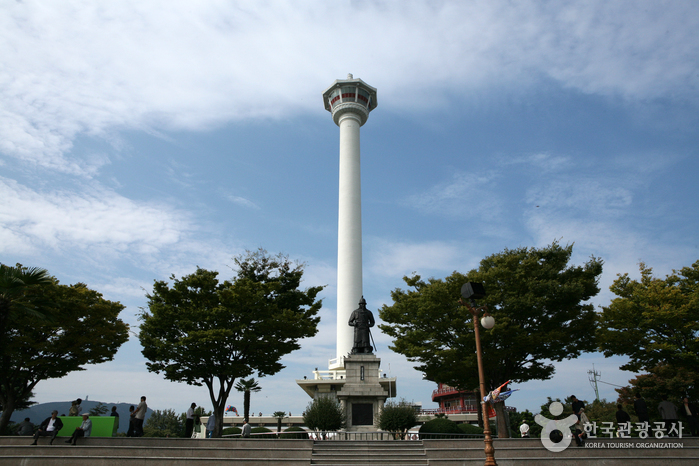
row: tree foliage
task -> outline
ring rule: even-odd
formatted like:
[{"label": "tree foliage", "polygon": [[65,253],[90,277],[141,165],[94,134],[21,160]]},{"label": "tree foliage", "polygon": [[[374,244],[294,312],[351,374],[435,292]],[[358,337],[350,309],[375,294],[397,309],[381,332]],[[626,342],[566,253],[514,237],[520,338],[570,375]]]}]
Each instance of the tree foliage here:
[{"label": "tree foliage", "polygon": [[335,431],[346,427],[346,415],[343,407],[337,398],[330,396],[321,396],[310,402],[303,414],[303,418],[305,426],[313,430],[321,432]]},{"label": "tree foliage", "polygon": [[144,433],[144,437],[181,437],[184,433],[184,423],[181,416],[177,414],[174,409],[168,409],[164,410],[157,410],[153,411],[143,426]]},{"label": "tree foliage", "polygon": [[599,292],[598,281],[602,271],[602,261],[594,256],[582,266],[569,265],[574,246],[561,246],[555,242],[547,247],[508,249],[483,259],[478,267],[465,275],[456,272],[442,280],[432,278],[425,282],[419,275],[404,278],[409,290],[396,289],[391,294],[394,304],[383,306],[378,313],[385,324],[380,325],[381,330],[394,339],[391,349],[406,356],[428,380],[444,383],[463,390],[472,390],[479,385],[472,315],[466,307],[457,305],[462,285],[467,282],[482,282],[488,295],[477,304],[486,306],[495,319],[495,328],[481,331],[486,389],[491,390],[509,380],[516,382],[549,378],[555,373],[554,362],[577,357],[582,352],[596,349],[594,337],[595,314],[593,305],[585,302]]},{"label": "tree foliage", "polygon": [[27,400],[35,386],[41,381],[52,378],[60,378],[73,371],[84,370],[83,366],[112,360],[118,349],[128,338],[128,325],[117,317],[124,307],[119,303],[106,300],[96,291],[89,289],[85,284],[61,285],[54,277],[48,282],[44,282],[39,285],[23,287],[21,291],[14,292],[13,306],[19,302],[24,311],[9,312],[4,328],[0,330],[3,335],[4,343],[0,351],[0,403],[4,408],[0,422],[0,432],[4,429],[18,403]]},{"label": "tree foliage", "polygon": [[462,434],[462,432],[455,422],[445,417],[439,417],[423,423],[419,430],[419,439],[442,439],[453,438]]},{"label": "tree foliage", "polygon": [[413,405],[402,399],[400,402],[392,402],[386,403],[377,417],[377,424],[379,429],[397,434],[403,439],[408,430],[418,424],[418,420],[417,413]]},{"label": "tree foliage", "polygon": [[699,364],[699,260],[691,266],[674,272],[663,279],[653,277],[651,268],[643,263],[639,265],[641,276],[640,281],[630,279],[628,274],[619,275],[610,288],[616,296],[609,306],[605,307],[599,317],[598,342],[605,356],[626,355],[631,359],[621,369],[633,371],[650,371],[663,364],[675,369],[695,371]]},{"label": "tree foliage", "polygon": [[109,407],[105,404],[101,402],[98,402],[89,412],[90,416],[101,416],[107,414],[109,411]]},{"label": "tree foliage", "polygon": [[283,356],[301,347],[297,340],[316,335],[321,301],[316,299],[323,286],[300,289],[304,265],[292,262],[284,255],[270,256],[263,249],[234,258],[238,271],[231,281],[218,282],[217,272],[199,268],[192,274],[178,279],[172,276],[172,284],[156,280],[152,293],[148,295],[148,310],[141,314],[142,325],[139,336],[149,372],[163,373],[166,379],[208,388],[216,419],[216,425],[213,435],[220,436],[224,414],[225,404],[236,379],[246,377],[256,372],[259,377],[275,374],[284,367],[279,361]]}]

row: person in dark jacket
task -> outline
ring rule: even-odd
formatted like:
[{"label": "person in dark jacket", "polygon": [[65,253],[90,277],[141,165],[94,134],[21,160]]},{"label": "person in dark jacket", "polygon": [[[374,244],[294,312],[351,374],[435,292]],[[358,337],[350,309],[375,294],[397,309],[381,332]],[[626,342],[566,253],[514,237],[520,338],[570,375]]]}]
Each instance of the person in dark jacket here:
[{"label": "person in dark jacket", "polygon": [[673,432],[675,426],[678,419],[678,412],[677,408],[674,404],[669,401],[667,395],[663,395],[661,398],[662,400],[658,407],[658,411],[665,424],[665,429],[668,436],[677,436],[678,434]]},{"label": "person in dark jacket", "polygon": [[637,392],[635,395],[636,399],[634,401],[634,409],[641,423],[645,422],[649,422],[649,415],[647,406],[645,401],[642,397],[640,393]]},{"label": "person in dark jacket", "polygon": [[631,420],[629,415],[625,410],[624,412],[623,407],[621,404],[617,404],[617,408],[616,415],[617,424],[629,423]]},{"label": "person in dark jacket", "polygon": [[53,445],[52,444],[58,433],[62,428],[63,424],[60,418],[58,418],[58,411],[54,410],[51,416],[43,421],[37,431],[34,435],[34,442],[30,445],[37,445],[37,441],[39,436],[50,436],[51,438],[49,445]]},{"label": "person in dark jacket", "polygon": [[695,404],[690,403],[687,397],[683,398],[683,403],[680,407],[680,413],[681,415],[688,425],[692,436],[697,436],[699,429],[699,413]]}]

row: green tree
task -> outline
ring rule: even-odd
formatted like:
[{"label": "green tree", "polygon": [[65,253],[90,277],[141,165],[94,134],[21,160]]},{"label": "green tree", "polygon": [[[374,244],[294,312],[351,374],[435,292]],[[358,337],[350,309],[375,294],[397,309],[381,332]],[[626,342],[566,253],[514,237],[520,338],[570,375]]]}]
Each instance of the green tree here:
[{"label": "green tree", "polygon": [[109,412],[109,410],[108,406],[101,402],[98,402],[91,410],[90,408],[89,414],[92,416],[101,416]]},{"label": "green tree", "polygon": [[[379,326],[382,331],[394,339],[391,349],[406,356],[428,380],[445,383],[463,390],[471,390],[479,385],[472,315],[467,308],[456,304],[463,284],[467,282],[482,282],[488,295],[477,304],[486,306],[495,319],[495,328],[481,331],[486,390],[492,390],[510,379],[513,383],[549,379],[555,372],[554,362],[577,357],[581,352],[596,350],[594,331],[595,315],[593,304],[585,303],[599,292],[598,281],[602,271],[602,260],[593,257],[582,266],[569,265],[574,246],[561,246],[555,242],[547,247],[508,249],[483,259],[478,267],[465,275],[456,272],[442,280],[432,278],[425,282],[419,275],[403,278],[410,290],[395,289],[391,294],[394,304],[383,306],[378,313],[385,324]],[[507,436],[503,403],[495,403],[500,432]]]},{"label": "green tree", "polygon": [[522,438],[520,427],[524,421],[529,427],[529,434],[530,438],[539,438],[542,428],[534,421],[534,414],[527,410],[522,411],[509,414],[510,418],[510,426],[512,437],[517,438]]},{"label": "green tree", "polygon": [[35,303],[28,301],[28,291],[32,288],[50,284],[51,278],[45,269],[24,267],[19,263],[13,268],[0,263],[0,356],[6,345],[5,339],[10,328],[12,320],[23,314],[28,314],[41,319],[47,318],[44,314],[36,310]]},{"label": "green tree", "polygon": [[377,417],[377,424],[379,429],[393,433],[397,437],[404,439],[407,432],[418,423],[417,413],[413,405],[404,400],[397,402],[392,402],[386,403]]},{"label": "green tree", "polygon": [[283,419],[287,416],[285,411],[276,411],[271,415],[277,419],[277,432],[279,433],[281,432],[282,424]]},{"label": "green tree", "polygon": [[321,396],[310,402],[303,414],[303,418],[305,426],[322,434],[324,440],[327,431],[336,431],[346,426],[346,417],[344,409],[337,398],[330,396]]},{"label": "green tree", "polygon": [[246,422],[249,422],[249,417],[251,397],[251,392],[257,392],[261,391],[261,388],[254,378],[247,379],[249,380],[243,379],[239,380],[235,385],[235,389],[240,392],[243,392],[244,396],[244,418]]},{"label": "green tree", "polygon": [[[61,285],[54,277],[51,282],[25,288],[22,295],[16,295],[14,303],[21,301],[23,306],[36,312],[19,312],[12,314],[3,330],[5,341],[0,359],[0,403],[4,408],[0,422],[0,432],[5,428],[19,400],[28,400],[30,393],[40,381],[52,378],[60,378],[73,371],[84,370],[83,366],[112,360],[119,347],[128,339],[128,325],[117,317],[124,307],[119,303],[106,300],[96,291],[89,289],[85,284]],[[38,314],[49,318],[37,318]]]},{"label": "green tree", "polygon": [[685,393],[693,397],[698,396],[699,366],[699,270],[699,260],[691,266],[674,271],[664,279],[653,277],[652,269],[643,263],[639,264],[641,277],[639,281],[630,279],[628,274],[619,275],[610,288],[616,296],[599,316],[597,337],[599,345],[605,356],[622,355],[629,356],[629,362],[619,367],[624,370],[649,372],[649,376],[637,381],[640,385],[631,389],[658,400],[663,391],[670,396]]},{"label": "green tree", "polygon": [[283,356],[301,347],[297,340],[315,335],[319,319],[317,315],[323,303],[316,298],[323,286],[300,289],[304,265],[291,262],[285,255],[269,256],[263,249],[234,258],[239,271],[232,281],[218,282],[218,273],[198,268],[195,273],[177,279],[172,275],[172,286],[163,281],[156,281],[152,293],[148,295],[148,310],[140,315],[142,322],[139,337],[149,372],[163,373],[166,379],[208,388],[216,419],[214,437],[220,437],[224,415],[225,404],[236,379],[249,376],[256,372],[261,377],[278,373],[284,366],[279,362]]},{"label": "green tree", "polygon": [[419,439],[441,439],[454,438],[463,434],[455,422],[445,417],[438,417],[424,423],[419,430]]},{"label": "green tree", "polygon": [[176,414],[175,410],[171,409],[162,410],[157,410],[153,411],[145,423],[143,428],[144,432],[144,437],[181,437],[184,432],[184,424],[181,417]]}]

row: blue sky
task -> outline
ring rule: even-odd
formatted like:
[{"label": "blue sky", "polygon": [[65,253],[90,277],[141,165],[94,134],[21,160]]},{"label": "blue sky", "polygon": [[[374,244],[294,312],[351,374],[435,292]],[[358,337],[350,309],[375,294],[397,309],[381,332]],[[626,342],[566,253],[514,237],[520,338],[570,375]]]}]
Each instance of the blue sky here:
[{"label": "blue sky", "polygon": [[[619,272],[638,277],[638,263],[643,260],[662,276],[699,259],[698,214],[699,5],[695,2],[592,1],[586,2],[256,1],[44,2],[26,0],[0,4],[0,262],[45,267],[64,284],[82,282],[127,306],[122,316],[137,333],[139,311],[154,281],[192,273],[198,265],[231,277],[232,256],[260,247],[306,262],[306,286],[326,285],[319,335],[302,342],[302,349],[285,358],[286,370],[261,380],[262,392],[253,396],[252,411],[300,413],[310,400],[294,382],[334,357],[339,131],[323,106],[321,94],[333,81],[352,74],[378,89],[378,106],[361,130],[364,264],[364,294],[375,313],[409,273],[438,278],[476,267],[482,257],[510,248],[575,243],[573,263],[581,264],[593,254],[606,261],[596,306],[610,302],[609,286]],[[36,386],[37,402],[85,398],[109,402],[135,402],[145,393],[152,408],[184,410],[192,401],[210,407],[206,389],[168,382],[146,370],[137,339],[133,336],[112,361]],[[558,365],[554,379],[521,384],[509,404],[535,411],[548,396],[594,399],[587,373],[594,365],[606,383],[624,385],[634,375],[617,369],[624,359],[588,354]],[[375,331],[382,367],[398,378],[398,396],[429,406],[434,383],[425,381],[403,357],[388,350],[389,339]],[[614,386],[600,383],[601,396],[615,400]],[[242,395],[234,392],[228,403],[241,406]]]}]

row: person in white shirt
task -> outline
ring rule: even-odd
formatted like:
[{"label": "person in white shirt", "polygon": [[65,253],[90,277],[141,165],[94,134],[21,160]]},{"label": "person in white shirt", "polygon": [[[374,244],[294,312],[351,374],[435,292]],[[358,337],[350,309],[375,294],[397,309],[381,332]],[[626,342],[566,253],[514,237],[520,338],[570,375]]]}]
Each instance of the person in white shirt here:
[{"label": "person in white shirt", "polygon": [[193,430],[194,424],[194,411],[196,407],[196,403],[192,403],[190,407],[186,413],[185,434],[185,438],[191,438]]},{"label": "person in white shirt", "polygon": [[34,436],[34,442],[30,445],[37,445],[37,441],[39,436],[50,436],[51,438],[49,445],[53,445],[52,444],[58,433],[63,427],[63,424],[61,419],[57,417],[59,411],[54,410],[51,416],[43,421]]},{"label": "person in white shirt", "polygon": [[523,421],[520,427],[520,431],[522,439],[523,438],[529,438],[529,425],[524,421]]}]

